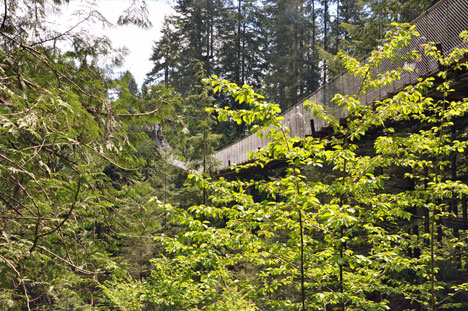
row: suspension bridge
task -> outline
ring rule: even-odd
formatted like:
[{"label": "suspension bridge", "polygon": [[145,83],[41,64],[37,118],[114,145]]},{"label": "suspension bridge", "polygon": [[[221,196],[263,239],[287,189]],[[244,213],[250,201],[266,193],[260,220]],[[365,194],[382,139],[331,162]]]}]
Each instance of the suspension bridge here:
[{"label": "suspension bridge", "polygon": [[[467,48],[468,44],[459,37],[460,32],[468,29],[468,0],[441,0],[436,4],[412,22],[421,36],[414,39],[401,53],[405,54],[413,50],[418,51],[423,40],[429,42],[435,42],[438,49],[446,56],[457,48]],[[351,95],[359,93],[362,83],[362,78],[353,76],[343,73],[321,87],[317,90],[283,113],[283,125],[289,128],[290,136],[301,137],[317,135],[327,130],[328,126],[324,120],[313,117],[310,111],[304,109],[304,102],[311,101],[321,105],[338,120],[344,120],[348,116],[346,111],[331,101],[335,94]],[[378,100],[383,100],[402,90],[405,86],[416,83],[418,78],[436,75],[441,69],[437,61],[433,58],[426,57],[421,64],[416,63],[410,64],[415,67],[413,72],[403,72],[400,80],[395,81],[392,85],[370,91],[361,97],[361,103],[369,105]],[[249,161],[248,152],[265,148],[270,141],[266,139],[260,139],[256,134],[252,134],[218,151],[215,155],[220,164],[219,169],[223,170],[232,165],[245,163]],[[452,86],[456,89],[452,96],[463,98],[468,97],[468,77],[464,75],[454,75],[450,78],[457,82]],[[373,74],[381,73],[392,70],[399,70],[406,65],[403,58],[393,63],[389,60],[383,61]],[[435,92],[432,96],[439,96]]]}]

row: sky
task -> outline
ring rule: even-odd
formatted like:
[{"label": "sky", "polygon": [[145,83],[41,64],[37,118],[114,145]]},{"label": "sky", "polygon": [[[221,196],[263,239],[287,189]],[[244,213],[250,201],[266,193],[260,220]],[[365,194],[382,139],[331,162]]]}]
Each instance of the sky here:
[{"label": "sky", "polygon": [[[149,29],[143,29],[133,25],[127,26],[103,27],[99,24],[90,24],[82,27],[95,34],[103,34],[109,37],[112,41],[115,47],[126,47],[128,50],[123,66],[117,69],[117,72],[124,72],[128,69],[134,76],[139,86],[141,86],[147,73],[152,69],[152,64],[149,59],[152,53],[152,49],[154,41],[158,40],[165,15],[170,15],[173,11],[169,0],[162,0],[158,1],[150,0],[146,0],[147,7],[152,27]],[[123,11],[128,8],[132,0],[105,0],[89,1],[73,0],[62,9],[61,22],[65,24],[74,25],[76,17],[72,14],[77,10],[88,7],[90,3],[111,23],[116,25],[118,18]]]}]

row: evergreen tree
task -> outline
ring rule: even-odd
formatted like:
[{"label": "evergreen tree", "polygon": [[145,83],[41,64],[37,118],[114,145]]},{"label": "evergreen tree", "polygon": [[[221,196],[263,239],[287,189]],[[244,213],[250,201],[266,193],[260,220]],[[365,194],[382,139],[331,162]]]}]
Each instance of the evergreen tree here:
[{"label": "evergreen tree", "polygon": [[390,28],[392,22],[396,22],[405,23],[410,22],[435,3],[437,1],[429,0],[419,0],[407,1],[393,0],[389,1],[371,0],[359,2],[358,12],[360,12],[358,16],[359,22],[354,18],[349,22],[345,21],[345,25],[349,37],[354,46],[353,50],[357,56],[365,55],[375,48],[380,42],[386,33]]},{"label": "evergreen tree", "polygon": [[[131,75],[126,74],[121,81],[113,82],[104,75],[105,70],[96,66],[100,57],[115,55],[106,38],[88,38],[72,30],[61,34],[47,28],[45,13],[59,2],[6,2],[0,34],[0,71],[2,78],[0,82],[0,128],[2,132],[0,140],[0,272],[0,304],[8,310],[45,310],[96,309],[109,310],[112,304],[105,296],[105,290],[99,286],[108,279],[110,274],[125,275],[130,270],[116,255],[122,252],[129,236],[123,228],[133,227],[131,234],[145,235],[158,226],[148,220],[148,212],[142,207],[148,196],[155,195],[140,174],[140,169],[147,163],[134,148],[145,138],[146,133],[132,130],[135,124],[144,124],[160,117],[155,115],[159,110],[163,112],[173,103],[156,97],[157,106],[150,110],[141,101]],[[69,40],[73,43],[71,50],[63,52],[58,49],[60,40]],[[117,88],[119,99],[113,102],[108,96],[111,88]],[[144,275],[145,271],[134,265],[139,274]],[[145,219],[146,223],[138,223],[139,219]]]},{"label": "evergreen tree", "polygon": [[[202,62],[204,68],[212,75],[214,67],[214,61],[217,57],[218,50],[216,49],[215,44],[219,37],[219,33],[218,29],[222,29],[222,12],[224,7],[222,2],[218,0],[181,0],[176,3],[175,8],[176,14],[166,19],[163,30],[163,37],[155,46],[152,60],[155,61],[155,66],[151,72],[149,81],[156,82],[160,75],[164,74],[164,80],[169,86],[176,87],[176,90],[184,95],[190,94],[193,90],[197,82],[195,78],[196,74],[194,66],[197,61]],[[170,79],[169,77],[170,71],[174,72],[178,75],[172,79],[172,84],[169,83]]]},{"label": "evergreen tree", "polygon": [[180,70],[181,63],[180,62],[181,38],[180,34],[177,30],[179,20],[175,17],[167,17],[164,21],[161,39],[154,44],[153,53],[150,59],[153,61],[154,65],[153,69],[147,74],[147,82],[152,81],[159,81],[163,76],[163,81],[166,87],[172,86],[173,87],[182,88],[182,85],[177,82],[183,79]]},{"label": "evergreen tree", "polygon": [[262,24],[263,20],[256,3],[249,0],[239,0],[237,1],[230,1],[225,3],[226,8],[223,18],[224,22],[223,26],[220,30],[221,37],[219,38],[220,46],[220,60],[216,67],[216,73],[221,74],[241,85],[245,83],[257,85],[263,80],[264,56],[262,49],[263,42]]}]

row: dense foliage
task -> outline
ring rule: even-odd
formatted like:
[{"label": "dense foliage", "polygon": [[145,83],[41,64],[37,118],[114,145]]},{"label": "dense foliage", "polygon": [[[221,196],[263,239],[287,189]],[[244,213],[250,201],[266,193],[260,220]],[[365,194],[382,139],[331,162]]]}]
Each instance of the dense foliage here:
[{"label": "dense foliage", "polygon": [[[177,15],[167,18],[161,40],[156,44],[153,57],[156,66],[149,77],[165,76],[161,83],[147,83],[140,91],[130,72],[112,80],[99,65],[103,57],[117,66],[121,59],[106,38],[91,38],[72,29],[60,34],[47,28],[44,18],[51,8],[59,9],[61,1],[7,1],[0,30],[0,307],[9,310],[384,310],[466,310],[467,306],[467,232],[446,225],[467,208],[466,139],[468,101],[454,96],[449,76],[467,70],[467,63],[459,63],[468,50],[456,50],[444,58],[428,43],[425,55],[439,59],[446,71],[408,86],[395,95],[366,107],[358,100],[366,93],[411,73],[411,67],[372,76],[384,58],[416,58],[417,54],[400,55],[406,45],[418,35],[410,25],[395,26],[364,65],[344,52],[367,53],[389,26],[388,21],[412,19],[429,1],[315,1],[300,3],[239,1],[233,4],[222,1],[177,2]],[[344,123],[313,102],[308,104],[316,116],[325,120],[333,134],[321,137],[292,138],[282,122],[280,110],[328,79],[341,67],[364,80],[359,94],[336,95],[332,101],[350,112]],[[213,153],[222,132],[225,143],[246,129],[272,139],[268,147],[251,154],[251,163],[235,167],[227,177],[217,176]],[[144,3],[134,0],[119,22],[147,25]],[[104,22],[100,13],[90,10],[82,22]],[[276,101],[272,104],[245,82],[256,86]],[[236,83],[215,77],[205,77],[216,71]],[[62,41],[70,43],[68,50],[58,49]],[[340,65],[331,60],[336,53],[342,61]]]},{"label": "dense foliage", "polygon": [[[160,116],[168,114],[174,109],[178,98],[172,91],[155,87],[147,91],[144,100],[132,97],[126,80],[112,82],[97,65],[104,58],[113,59],[117,55],[106,38],[90,38],[71,29],[62,34],[47,28],[45,16],[61,2],[12,1],[5,4],[0,33],[0,159],[0,304],[4,310],[90,310],[97,307],[110,308],[109,299],[99,286],[113,273],[125,275],[127,271],[142,270],[133,261],[132,252],[139,239],[130,240],[127,236],[145,238],[158,227],[144,206],[157,185],[149,183],[145,168],[154,170],[155,152],[151,138],[143,132],[132,130],[141,124],[162,122]],[[103,21],[98,13],[92,10],[80,23]],[[110,101],[108,94],[111,89],[120,89],[120,100]],[[63,52],[57,48],[70,42],[71,50]]]},{"label": "dense foliage", "polygon": [[[187,208],[176,208],[156,200],[152,201],[175,222],[187,228],[174,236],[166,235],[156,238],[166,244],[166,254],[158,260],[157,272],[148,286],[152,297],[158,297],[156,307],[164,310],[169,305],[177,309],[200,310],[217,302],[206,297],[223,297],[223,292],[240,291],[248,307],[252,301],[261,310],[432,310],[439,309],[462,310],[466,309],[466,233],[442,226],[440,220],[452,218],[468,193],[466,181],[462,175],[465,170],[466,124],[467,100],[450,100],[451,82],[446,79],[446,72],[440,72],[437,89],[444,97],[440,100],[425,96],[434,86],[434,78],[424,79],[393,96],[367,107],[358,102],[361,94],[335,96],[333,102],[349,111],[350,115],[345,125],[314,103],[309,104],[315,115],[326,120],[334,132],[333,136],[322,138],[308,137],[304,138],[290,137],[287,128],[282,126],[279,106],[266,102],[247,85],[241,87],[215,77],[205,81],[216,92],[228,93],[240,103],[248,103],[249,110],[232,110],[227,107],[212,109],[220,119],[255,124],[251,129],[273,140],[266,149],[253,153],[251,163],[233,168],[237,171],[269,166],[272,161],[284,159],[286,168],[274,178],[210,178],[192,175],[190,181],[209,192],[208,203]],[[407,44],[416,33],[406,25],[388,34],[382,48],[372,53],[365,65],[342,53],[344,66],[354,75],[361,75],[363,79],[363,92],[389,84],[407,72],[405,68],[376,77],[366,74]],[[170,261],[176,271],[190,264],[190,275],[167,283],[161,275],[161,259],[166,267]],[[450,70],[459,70],[467,66],[456,62],[468,51],[456,50],[440,62]],[[175,303],[166,291],[175,291],[177,298],[187,292],[200,294]],[[427,46],[427,56],[441,58],[436,49]],[[195,305],[183,305],[188,300],[193,300]],[[187,271],[183,268],[179,275],[186,275]]]}]

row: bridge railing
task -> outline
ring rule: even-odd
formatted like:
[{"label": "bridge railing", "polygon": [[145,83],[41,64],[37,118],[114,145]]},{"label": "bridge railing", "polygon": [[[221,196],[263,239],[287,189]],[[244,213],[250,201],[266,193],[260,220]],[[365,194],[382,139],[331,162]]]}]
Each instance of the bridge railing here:
[{"label": "bridge railing", "polygon": [[[462,31],[468,29],[468,0],[441,0],[411,23],[416,25],[416,30],[420,33],[420,37],[413,39],[407,48],[401,51],[402,55],[414,50],[419,51],[419,45],[428,42],[437,42],[445,56],[458,47],[467,47],[459,36]],[[358,93],[361,87],[362,79],[343,73],[331,81],[323,85],[309,96],[283,113],[284,123],[290,129],[290,136],[305,137],[326,128],[327,124],[323,120],[313,117],[309,111],[304,109],[304,101],[309,100],[320,104],[338,119],[347,118],[346,111],[334,104],[331,100],[336,93],[351,95]],[[433,74],[440,69],[436,60],[422,55],[423,60],[408,65],[414,66],[414,73],[402,72],[401,79],[388,86],[382,87],[376,90],[370,90],[361,97],[361,103],[370,104],[376,100],[381,100],[403,89],[406,85],[416,82],[419,77]],[[217,152],[215,156],[220,163],[221,170],[230,165],[245,163],[248,159],[247,153],[265,147],[270,142],[266,139],[260,139],[256,134],[252,134]],[[377,69],[377,73],[402,68],[406,61],[402,58],[393,63],[386,59]]]}]

